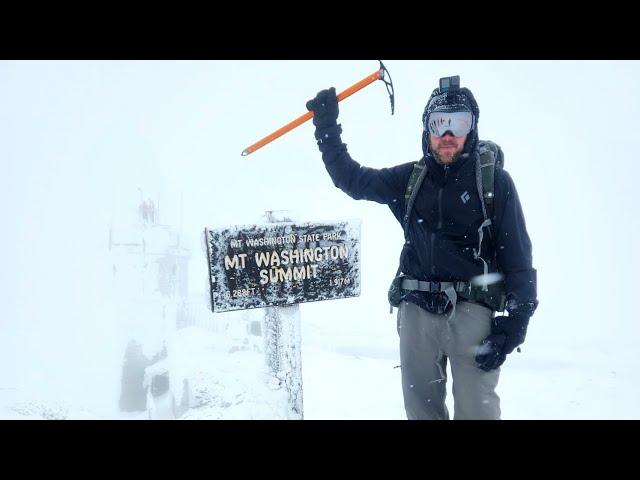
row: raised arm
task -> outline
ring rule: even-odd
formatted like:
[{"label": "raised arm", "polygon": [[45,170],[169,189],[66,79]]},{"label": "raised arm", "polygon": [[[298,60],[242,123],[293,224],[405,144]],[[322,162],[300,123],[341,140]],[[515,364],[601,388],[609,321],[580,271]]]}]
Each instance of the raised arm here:
[{"label": "raised arm", "polygon": [[317,93],[315,98],[306,103],[307,109],[314,112],[313,121],[316,128],[315,135],[325,166],[331,177],[335,186],[342,190],[354,199],[363,199],[389,205],[395,213],[403,208],[405,189],[412,170],[412,163],[407,163],[390,168],[376,169],[362,166],[351,158],[341,138],[342,128],[337,122],[339,111],[334,87]]}]

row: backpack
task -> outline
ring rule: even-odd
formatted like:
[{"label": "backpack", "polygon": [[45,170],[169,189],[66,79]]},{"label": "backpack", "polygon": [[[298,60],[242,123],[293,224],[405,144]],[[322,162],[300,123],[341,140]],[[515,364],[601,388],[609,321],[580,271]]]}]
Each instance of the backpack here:
[{"label": "backpack", "polygon": [[[479,141],[478,147],[479,155],[475,165],[476,175],[476,184],[481,202],[484,220],[481,228],[487,225],[490,238],[494,239],[493,227],[491,219],[494,213],[495,173],[495,168],[504,168],[504,155],[500,146],[491,141]],[[405,241],[408,241],[408,227],[410,215],[418,193],[427,171],[424,157],[415,164],[407,185],[405,196],[406,211],[403,220],[403,226]],[[483,301],[496,311],[503,311],[505,302],[505,298],[502,284],[484,288],[480,292],[477,288],[470,289],[469,298]],[[400,265],[388,293],[391,310],[398,306],[403,294],[401,284],[404,277],[400,275],[402,260],[405,251],[403,247],[400,261]]]}]

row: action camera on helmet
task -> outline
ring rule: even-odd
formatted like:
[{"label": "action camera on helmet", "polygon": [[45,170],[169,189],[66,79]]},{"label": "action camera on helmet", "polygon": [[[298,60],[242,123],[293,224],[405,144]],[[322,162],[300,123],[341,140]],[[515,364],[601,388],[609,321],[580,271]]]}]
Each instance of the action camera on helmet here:
[{"label": "action camera on helmet", "polygon": [[439,83],[439,88],[441,93],[460,89],[460,78],[457,74],[456,76],[446,77],[440,78]]}]

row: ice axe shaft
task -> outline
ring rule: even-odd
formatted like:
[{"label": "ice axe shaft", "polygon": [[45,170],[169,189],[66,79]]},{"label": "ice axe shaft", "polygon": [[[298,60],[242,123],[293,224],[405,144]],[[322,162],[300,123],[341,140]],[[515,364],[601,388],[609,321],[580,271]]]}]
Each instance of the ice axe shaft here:
[{"label": "ice axe shaft", "polygon": [[[245,149],[241,155],[246,156],[252,153],[290,131],[307,121],[313,117],[313,112],[309,111],[296,119],[289,123]],[[384,79],[384,74],[386,70],[380,61],[382,67],[337,95],[338,102],[342,101],[373,82],[377,80]],[[391,93],[392,103],[392,114],[393,112],[393,96]]]}]

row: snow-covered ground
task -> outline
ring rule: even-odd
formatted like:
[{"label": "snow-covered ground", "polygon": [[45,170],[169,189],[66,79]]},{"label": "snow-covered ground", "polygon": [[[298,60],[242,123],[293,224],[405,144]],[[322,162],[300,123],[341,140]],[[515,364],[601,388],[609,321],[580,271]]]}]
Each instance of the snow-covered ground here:
[{"label": "snow-covered ground", "polygon": [[[502,419],[640,419],[640,385],[637,380],[637,373],[640,363],[638,356],[632,349],[617,353],[614,348],[568,348],[562,345],[543,345],[530,342],[523,345],[522,352],[510,355],[502,370],[497,392],[501,398]],[[330,419],[405,419],[402,397],[397,346],[392,340],[383,346],[382,339],[361,337],[357,343],[340,342],[331,350],[314,347],[303,348],[303,370],[305,385],[305,418]],[[449,370],[447,403],[451,416],[453,412],[451,386],[451,375]],[[367,346],[379,344],[378,349]]]},{"label": "snow-covered ground", "polygon": [[[498,392],[502,400],[502,419],[639,419],[640,389],[636,377],[640,362],[631,350],[617,356],[612,350],[572,349],[569,353],[565,346],[527,344],[522,352],[510,356],[502,371]],[[318,332],[317,326],[303,324],[302,363],[305,419],[405,419],[401,389],[397,342],[390,327],[389,338],[358,336],[332,336],[330,332]],[[267,370],[259,340],[239,341],[201,327],[189,327],[176,333],[172,339],[170,353],[173,390],[178,404],[182,401],[182,380],[189,379],[190,409],[178,413],[179,419],[287,419],[286,394]],[[123,413],[116,410],[95,412],[72,398],[60,399],[50,398],[47,391],[12,388],[0,390],[0,419],[89,419],[93,418],[146,419],[149,413]],[[449,373],[447,404],[452,415],[451,377]]]}]

